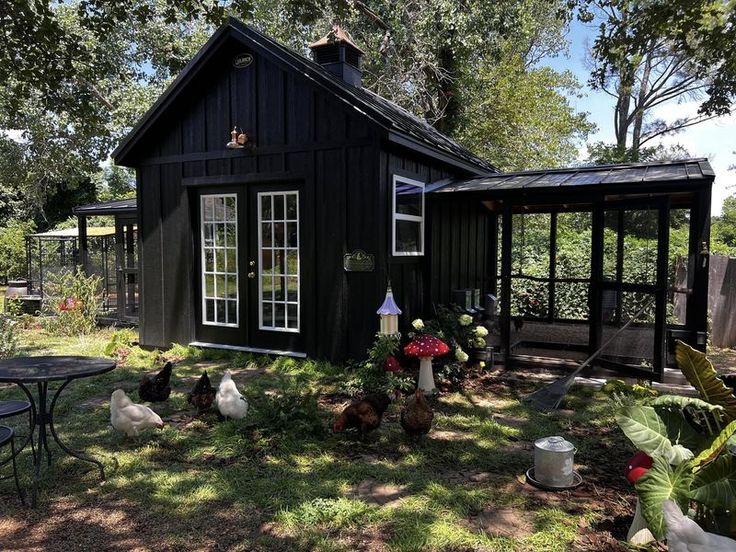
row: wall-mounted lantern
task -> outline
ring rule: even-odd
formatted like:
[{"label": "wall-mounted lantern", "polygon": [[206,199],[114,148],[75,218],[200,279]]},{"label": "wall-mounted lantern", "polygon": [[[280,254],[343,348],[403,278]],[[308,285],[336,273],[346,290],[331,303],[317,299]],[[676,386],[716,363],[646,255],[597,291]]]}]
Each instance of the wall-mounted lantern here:
[{"label": "wall-mounted lantern", "polygon": [[385,298],[383,303],[377,311],[377,313],[380,317],[380,333],[384,335],[399,335],[398,322],[398,317],[402,312],[395,302],[390,284],[389,282],[387,289]]},{"label": "wall-mounted lantern", "polygon": [[243,130],[236,126],[235,126],[231,132],[231,140],[225,145],[229,149],[243,149],[248,141],[248,136]]}]

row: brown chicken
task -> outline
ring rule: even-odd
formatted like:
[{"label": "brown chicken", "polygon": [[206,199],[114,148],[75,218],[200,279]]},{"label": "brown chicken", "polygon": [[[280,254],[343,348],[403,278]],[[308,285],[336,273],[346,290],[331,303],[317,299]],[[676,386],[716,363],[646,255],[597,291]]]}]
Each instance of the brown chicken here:
[{"label": "brown chicken", "polygon": [[141,400],[151,402],[160,402],[168,399],[171,392],[171,388],[169,384],[173,366],[171,362],[167,362],[161,371],[153,377],[144,374],[139,385],[138,393]]},{"label": "brown chicken", "polygon": [[201,412],[210,408],[214,401],[216,393],[215,389],[211,384],[206,371],[204,371],[202,375],[188,395],[187,402],[192,405],[197,407],[198,411]]},{"label": "brown chicken", "polygon": [[417,389],[414,395],[410,397],[401,413],[400,424],[412,440],[414,440],[426,434],[430,431],[434,414],[429,404],[420,389]]},{"label": "brown chicken", "polygon": [[357,429],[361,438],[367,433],[378,428],[381,423],[383,415],[392,400],[385,394],[368,394],[363,399],[355,401],[346,407],[343,411],[336,419],[333,426],[333,432],[339,433],[351,428]]}]

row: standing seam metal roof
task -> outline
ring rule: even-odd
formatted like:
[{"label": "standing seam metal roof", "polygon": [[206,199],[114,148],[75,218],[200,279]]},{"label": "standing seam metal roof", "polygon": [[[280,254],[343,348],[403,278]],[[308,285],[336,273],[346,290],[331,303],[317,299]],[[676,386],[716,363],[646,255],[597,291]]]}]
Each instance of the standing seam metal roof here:
[{"label": "standing seam metal roof", "polygon": [[706,158],[679,161],[637,164],[627,164],[568,168],[543,171],[528,171],[513,173],[504,173],[462,180],[447,181],[432,187],[430,193],[460,192],[582,186],[613,184],[632,184],[648,182],[661,182],[702,180],[714,177],[714,171]]}]

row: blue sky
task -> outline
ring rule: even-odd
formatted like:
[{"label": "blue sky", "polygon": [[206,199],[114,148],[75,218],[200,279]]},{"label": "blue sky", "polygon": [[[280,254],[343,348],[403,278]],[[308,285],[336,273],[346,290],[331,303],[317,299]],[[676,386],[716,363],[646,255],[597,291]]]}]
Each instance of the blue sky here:
[{"label": "blue sky", "polygon": [[[663,138],[662,143],[669,144],[680,143],[695,157],[708,157],[715,171],[716,177],[713,190],[712,214],[720,213],[723,200],[736,192],[736,171],[729,171],[728,166],[736,163],[736,114],[695,125],[673,136]],[[586,84],[589,77],[589,69],[586,63],[587,46],[595,39],[596,28],[574,21],[569,35],[570,45],[568,55],[548,60],[544,62],[557,70],[571,70],[582,84]],[[613,118],[614,103],[611,97],[602,92],[595,91],[585,85],[585,96],[581,98],[571,98],[571,102],[577,110],[590,112],[590,118],[598,127],[598,131],[589,138],[590,142],[603,141],[610,143],[614,141]],[[655,116],[668,120],[697,111],[698,102],[670,103],[661,105]],[[581,159],[585,157],[586,150],[584,145],[581,149]]]}]

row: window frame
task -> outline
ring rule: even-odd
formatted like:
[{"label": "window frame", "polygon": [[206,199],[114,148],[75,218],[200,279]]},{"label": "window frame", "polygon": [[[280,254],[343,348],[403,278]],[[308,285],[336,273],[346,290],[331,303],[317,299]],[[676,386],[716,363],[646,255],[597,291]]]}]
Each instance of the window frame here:
[{"label": "window frame", "polygon": [[[425,183],[414,179],[397,174],[394,174],[392,180],[392,209],[391,213],[392,217],[392,242],[391,244],[392,256],[399,257],[413,257],[424,256],[425,252]],[[421,189],[421,215],[410,215],[397,212],[397,183],[407,184]],[[420,246],[418,251],[397,251],[397,221],[405,221],[419,224]]]},{"label": "window frame", "polygon": [[[257,209],[257,244],[258,259],[257,263],[258,293],[257,305],[258,313],[258,328],[262,331],[277,332],[297,334],[301,332],[301,285],[302,281],[301,266],[301,221],[300,192],[296,189],[289,189],[285,190],[276,190],[260,191],[256,193]],[[292,303],[288,299],[288,276],[287,279],[287,289],[284,301],[276,301],[272,296],[272,300],[268,301],[274,308],[277,303],[283,303],[285,308],[285,319],[287,327],[269,326],[264,325],[263,314],[263,265],[262,226],[264,222],[262,216],[262,197],[267,196],[288,196],[293,194],[296,198],[296,217],[295,221],[297,228],[297,239],[295,248],[283,247],[285,256],[290,249],[296,249],[297,255],[297,298],[296,302],[297,310],[296,328],[288,327],[288,307]],[[284,243],[287,243],[286,226],[288,219],[285,205],[284,214]],[[274,252],[276,248],[272,245],[269,249]],[[272,275],[272,286],[276,284]],[[271,224],[275,221],[272,214]]]},{"label": "window frame", "polygon": [[[201,286],[201,323],[205,326],[240,328],[240,279],[239,238],[238,193],[213,193],[200,195],[200,207],[199,221],[200,231],[200,256],[201,268],[200,272]],[[207,312],[206,301],[210,299],[219,300],[216,296],[212,298],[207,295],[206,286],[206,278],[209,273],[215,278],[219,274],[216,270],[210,273],[206,270],[206,256],[205,252],[208,247],[205,243],[205,224],[229,224],[231,221],[205,221],[205,202],[207,198],[214,199],[222,199],[233,198],[235,202],[235,220],[235,236],[236,240],[235,251],[235,263],[236,269],[235,273],[225,272],[226,279],[233,273],[235,277],[236,323],[217,322],[216,305],[215,303],[215,321],[207,321]],[[216,250],[217,246],[213,245],[210,249]],[[226,302],[232,300],[225,297]],[[222,250],[228,250],[227,245]]]}]

